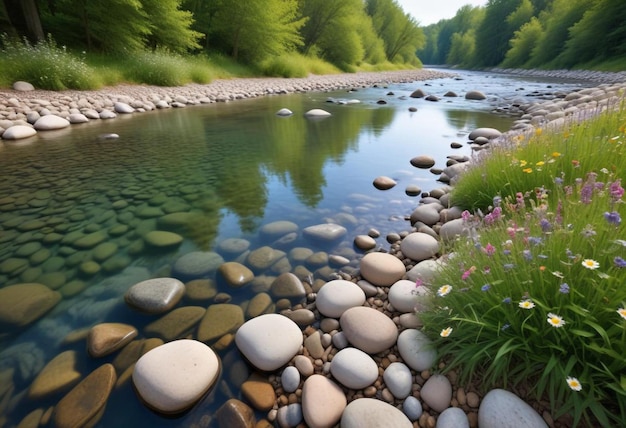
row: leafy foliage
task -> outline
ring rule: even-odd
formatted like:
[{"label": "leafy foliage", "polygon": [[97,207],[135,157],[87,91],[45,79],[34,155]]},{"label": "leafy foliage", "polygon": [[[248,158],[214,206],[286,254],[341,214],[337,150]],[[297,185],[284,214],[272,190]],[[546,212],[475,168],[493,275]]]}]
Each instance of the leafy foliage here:
[{"label": "leafy foliage", "polygon": [[504,60],[501,65],[504,67],[522,67],[530,60],[533,49],[536,45],[542,34],[542,28],[541,24],[537,18],[533,17],[530,21],[525,24],[517,31],[515,33],[514,37],[511,41],[511,47],[507,52]]}]

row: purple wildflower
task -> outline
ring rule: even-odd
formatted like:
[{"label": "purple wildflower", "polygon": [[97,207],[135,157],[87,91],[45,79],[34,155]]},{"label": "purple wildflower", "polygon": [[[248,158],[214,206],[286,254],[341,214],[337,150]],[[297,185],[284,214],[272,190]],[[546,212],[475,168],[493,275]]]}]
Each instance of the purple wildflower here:
[{"label": "purple wildflower", "polygon": [[560,177],[555,177],[554,179],[554,183],[558,185],[559,186],[561,186],[563,183],[563,179]]},{"label": "purple wildflower", "polygon": [[491,256],[496,253],[496,248],[490,243],[488,243],[484,249],[483,251],[489,256]]},{"label": "purple wildflower", "polygon": [[507,297],[503,299],[502,302],[503,303],[507,304],[511,304],[512,299],[509,297]]},{"label": "purple wildflower", "polygon": [[540,226],[543,232],[546,233],[550,231],[551,231],[552,227],[551,223],[546,219],[544,217],[540,222]]},{"label": "purple wildflower", "polygon": [[609,186],[609,192],[613,200],[613,201],[617,201],[621,199],[624,193],[624,189],[621,186],[621,179],[617,179],[616,181],[612,182]]},{"label": "purple wildflower", "polygon": [[505,271],[511,270],[515,268],[515,265],[511,263],[507,263],[509,264],[503,264],[503,267]]},{"label": "purple wildflower", "polygon": [[626,268],[626,260],[625,260],[621,257],[615,257],[614,259],[614,263],[616,267],[621,268]]},{"label": "purple wildflower", "polygon": [[533,246],[537,246],[542,244],[542,238],[540,237],[534,237],[530,236],[532,237],[528,237],[528,242]]},{"label": "purple wildflower", "polygon": [[523,257],[528,261],[532,260],[532,254],[530,250],[523,250]]},{"label": "purple wildflower", "polygon": [[481,287],[481,291],[485,292],[489,290],[491,288],[490,284],[486,284]]},{"label": "purple wildflower", "polygon": [[567,294],[570,292],[570,288],[568,284],[566,283],[562,283],[559,288],[559,292],[563,294]]},{"label": "purple wildflower", "polygon": [[585,184],[581,190],[580,193],[580,202],[586,204],[590,204],[591,202],[593,191],[593,185],[589,184]]},{"label": "purple wildflower", "polygon": [[618,225],[622,224],[621,223],[621,218],[620,214],[616,211],[611,211],[613,212],[606,212],[604,213],[604,217],[609,224]]},{"label": "purple wildflower", "polygon": [[463,222],[468,222],[470,219],[471,215],[469,211],[468,210],[464,210],[461,215]]}]

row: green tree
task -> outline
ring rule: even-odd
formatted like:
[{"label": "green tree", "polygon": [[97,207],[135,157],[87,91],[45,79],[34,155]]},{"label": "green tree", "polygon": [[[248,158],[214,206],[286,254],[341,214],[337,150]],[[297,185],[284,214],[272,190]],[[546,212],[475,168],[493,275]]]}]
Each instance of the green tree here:
[{"label": "green tree", "polygon": [[197,41],[202,37],[201,33],[192,30],[193,16],[191,12],[185,10],[181,10],[181,0],[141,0],[144,11],[146,11],[148,20],[151,27],[150,33],[147,37],[147,45],[154,50],[158,48],[166,48],[175,52],[182,53],[192,49],[201,48]]},{"label": "green tree", "polygon": [[214,44],[226,51],[235,59],[242,59],[246,61],[255,62],[272,55],[279,55],[293,50],[303,43],[299,31],[305,22],[299,17],[297,0],[251,0],[241,1],[215,0],[217,9],[213,18],[213,24],[211,30],[211,36]]},{"label": "green tree", "polygon": [[577,22],[581,19],[584,13],[596,0],[555,0],[548,9],[541,14],[539,19],[543,22],[544,32],[533,49],[531,59],[528,65],[531,67],[538,67],[545,66],[553,62],[558,55],[564,50],[565,44],[569,37],[569,29]]},{"label": "green tree", "polygon": [[557,64],[567,67],[595,60],[602,60],[616,57],[626,54],[626,27],[624,23],[626,19],[626,11],[623,0],[599,0],[584,14],[582,19],[570,28],[570,38],[566,43],[566,47],[562,54],[557,58]]},{"label": "green tree", "polygon": [[470,30],[464,33],[454,33],[451,39],[452,40],[450,51],[446,59],[447,64],[464,66],[471,63],[474,56],[476,45],[475,34],[475,30]]},{"label": "green tree", "polygon": [[511,25],[503,25],[507,20],[518,8],[523,0],[489,0],[485,13],[485,17],[481,24],[476,31],[476,53],[474,65],[481,67],[497,66],[504,58],[509,46],[509,42],[517,28],[512,28]]},{"label": "green tree", "polygon": [[370,64],[376,64],[384,62],[386,59],[383,40],[378,36],[374,28],[372,20],[370,16],[363,12],[363,16],[360,21],[356,29],[360,37],[363,50],[363,60]]},{"label": "green tree", "polygon": [[504,61],[502,62],[502,66],[507,68],[524,67],[531,57],[533,49],[542,35],[543,29],[539,20],[534,16],[530,21],[523,25],[519,30],[514,33],[514,37],[511,41],[511,47],[507,52]]}]

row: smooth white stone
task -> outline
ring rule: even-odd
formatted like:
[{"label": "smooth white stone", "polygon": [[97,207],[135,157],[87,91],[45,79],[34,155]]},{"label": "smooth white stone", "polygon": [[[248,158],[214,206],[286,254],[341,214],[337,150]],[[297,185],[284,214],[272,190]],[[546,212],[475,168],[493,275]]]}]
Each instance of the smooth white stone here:
[{"label": "smooth white stone", "polygon": [[470,428],[469,421],[465,412],[461,408],[455,407],[449,407],[441,413],[437,419],[436,428]]},{"label": "smooth white stone", "polygon": [[32,127],[25,125],[16,125],[10,127],[3,132],[2,138],[6,140],[16,140],[30,137],[36,135],[37,131]]},{"label": "smooth white stone", "polygon": [[418,330],[414,329],[406,329],[398,337],[397,344],[399,353],[406,364],[411,368],[417,371],[423,371],[431,368],[436,361],[437,353],[432,343],[428,337]]},{"label": "smooth white stone", "polygon": [[365,294],[361,288],[355,283],[345,280],[334,280],[328,282],[322,286],[317,294],[316,301],[316,305],[319,312],[325,316],[333,318],[338,318],[349,308],[357,306],[362,306],[366,298]]},{"label": "smooth white stone", "polygon": [[371,398],[360,398],[349,403],[343,413],[340,424],[341,428],[375,428],[382,427],[405,428],[413,428],[413,423],[397,408],[380,400]]},{"label": "smooth white stone", "polygon": [[357,348],[370,354],[374,354],[389,349],[395,344],[398,337],[397,328],[394,322],[386,315],[372,308],[362,306],[351,308],[345,311],[340,319],[340,323],[343,333],[350,343]]},{"label": "smooth white stone", "polygon": [[404,255],[416,261],[420,261],[431,258],[433,256],[439,251],[439,242],[434,238],[426,233],[414,232],[405,237],[401,242],[400,247],[401,250]]},{"label": "smooth white stone", "polygon": [[297,426],[301,423],[302,419],[302,411],[301,404],[297,403],[293,403],[282,407],[278,409],[277,418],[278,423],[281,428],[293,428]]},{"label": "smooth white stone", "polygon": [[36,130],[51,130],[62,129],[70,126],[70,122],[66,119],[52,114],[40,117],[33,125]]},{"label": "smooth white stone", "polygon": [[283,117],[290,116],[294,113],[292,111],[286,108],[282,108],[275,114]]},{"label": "smooth white stone", "polygon": [[199,341],[183,339],[167,343],[151,350],[142,356],[135,365],[132,376],[133,382],[140,397],[151,407],[161,412],[170,414],[182,412],[198,401],[217,379],[220,371],[220,363],[218,358],[211,348]]},{"label": "smooth white stone", "polygon": [[400,259],[391,254],[378,252],[367,253],[361,260],[360,265],[361,275],[369,282],[377,286],[390,286],[398,280],[402,278],[406,272],[406,268]]},{"label": "smooth white stone", "polygon": [[417,296],[420,288],[426,289],[426,287],[416,287],[415,281],[403,280],[399,280],[390,287],[388,294],[388,299],[396,311],[405,313],[414,312],[416,308],[417,300]]},{"label": "smooth white stone", "polygon": [[293,358],[303,344],[303,335],[297,324],[285,316],[274,314],[265,314],[252,319],[243,324],[238,330],[235,337],[236,345],[242,353],[255,367],[265,371],[273,371],[283,366]]},{"label": "smooth white stone", "polygon": [[311,109],[305,113],[305,116],[310,117],[326,117],[331,116],[331,113],[321,109]]},{"label": "smooth white stone", "polygon": [[128,114],[132,113],[136,110],[128,104],[123,102],[115,102],[114,105],[114,109],[116,113],[124,114]]},{"label": "smooth white stone", "polygon": [[336,383],[322,375],[313,375],[305,381],[302,391],[302,410],[305,421],[310,428],[320,428],[333,427],[339,421],[344,410],[347,405],[347,400],[343,391]]},{"label": "smooth white stone", "polygon": [[335,379],[345,386],[352,389],[363,389],[374,383],[378,377],[378,367],[375,361],[366,353],[356,348],[346,348],[336,353],[332,360],[330,368],[331,373]]},{"label": "smooth white stone", "polygon": [[442,412],[450,406],[452,395],[452,388],[450,382],[446,376],[438,374],[433,374],[425,383],[420,391],[420,398],[430,407],[438,412]]},{"label": "smooth white stone", "polygon": [[180,281],[174,278],[153,278],[136,284],[129,288],[124,297],[127,304],[140,311],[152,314],[159,314],[167,311],[177,304],[183,296],[185,292],[185,285]]}]

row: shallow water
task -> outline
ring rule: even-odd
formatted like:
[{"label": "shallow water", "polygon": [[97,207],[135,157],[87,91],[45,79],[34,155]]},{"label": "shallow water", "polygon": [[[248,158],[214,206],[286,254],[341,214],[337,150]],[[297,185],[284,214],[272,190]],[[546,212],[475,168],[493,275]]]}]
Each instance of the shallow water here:
[{"label": "shallow water", "polygon": [[[33,139],[0,145],[0,280],[1,286],[38,281],[58,291],[65,297],[51,312],[26,328],[11,331],[0,325],[0,378],[10,380],[0,387],[0,417],[15,425],[32,410],[54,405],[63,394],[36,401],[28,399],[25,392],[42,367],[60,352],[70,349],[78,350],[80,370],[84,375],[116,355],[95,360],[86,355],[84,337],[67,340],[69,334],[102,322],[124,322],[140,330],[159,317],[135,313],[123,303],[123,293],[132,285],[150,277],[167,276],[174,261],[188,251],[215,251],[226,238],[241,238],[250,242],[250,250],[270,244],[285,252],[298,247],[348,256],[356,267],[360,252],[352,247],[353,238],[374,228],[382,233],[377,241],[380,248],[388,248],[385,234],[411,229],[404,219],[419,202],[403,192],[412,183],[426,192],[442,185],[431,172],[412,167],[408,160],[422,154],[434,156],[438,168],[445,167],[447,155],[472,155],[465,136],[478,126],[507,130],[515,118],[490,112],[497,106],[517,98],[528,101],[555,90],[569,90],[592,85],[588,83],[521,78],[460,71],[464,80],[448,79],[329,93],[295,94],[122,116],[114,120],[78,125],[62,131],[42,133]],[[229,396],[240,397],[239,386],[249,370],[233,344],[220,353],[224,371],[216,388],[198,405],[181,417],[169,419],[153,414],[140,403],[129,381],[113,391],[99,426],[186,426],[203,423],[202,416],[213,413]],[[347,236],[330,246],[321,247],[300,237],[279,247],[259,234],[259,226],[280,220],[292,221],[302,228],[331,220],[347,226]],[[172,251],[156,251],[143,245],[142,235],[157,228],[157,218],[172,212],[193,212],[192,227],[182,232],[184,243]],[[95,258],[93,247],[76,245],[78,237],[100,233],[118,248],[114,254],[99,261],[100,273],[89,275],[81,271],[81,264]],[[488,94],[488,101],[468,101],[463,98],[444,98],[436,103],[407,97],[418,87],[441,97],[449,89],[461,94],[474,88]],[[218,281],[218,291],[229,294],[232,303],[242,304],[256,293],[248,287],[238,291]],[[371,183],[377,176],[390,176],[399,184],[388,192],[375,189]],[[304,111],[320,107],[332,113],[332,117],[314,121],[303,116]],[[289,108],[295,115],[283,119],[274,114],[281,108]],[[328,99],[360,100],[358,104],[326,103]],[[106,140],[99,137],[106,133],[119,133],[120,139]],[[450,149],[452,141],[464,144],[461,149]],[[276,269],[254,274],[276,276]],[[198,303],[183,300],[179,306]]]}]

